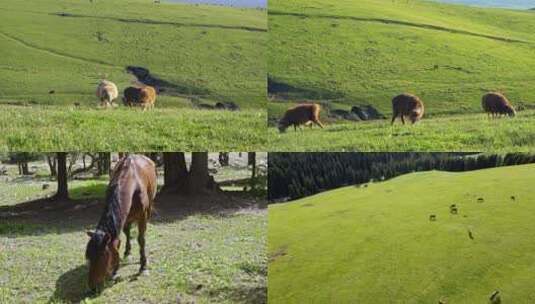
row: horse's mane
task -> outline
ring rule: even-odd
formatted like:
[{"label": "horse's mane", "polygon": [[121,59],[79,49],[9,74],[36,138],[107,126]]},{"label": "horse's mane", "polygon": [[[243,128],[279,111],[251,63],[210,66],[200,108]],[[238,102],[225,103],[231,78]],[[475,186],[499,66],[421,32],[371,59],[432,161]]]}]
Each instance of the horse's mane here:
[{"label": "horse's mane", "polygon": [[106,194],[106,203],[104,211],[101,217],[97,226],[97,230],[100,230],[109,233],[113,240],[120,235],[121,224],[120,213],[120,205],[119,198],[120,194],[119,187],[117,183],[111,183],[108,187]]},{"label": "horse's mane", "polygon": [[124,164],[124,161],[117,164],[112,178],[106,192],[105,205],[104,211],[97,225],[96,230],[88,244],[86,251],[86,259],[93,260],[97,257],[98,249],[103,246],[105,235],[108,234],[113,240],[120,236],[121,225],[120,206],[120,189],[118,181],[120,169]]}]

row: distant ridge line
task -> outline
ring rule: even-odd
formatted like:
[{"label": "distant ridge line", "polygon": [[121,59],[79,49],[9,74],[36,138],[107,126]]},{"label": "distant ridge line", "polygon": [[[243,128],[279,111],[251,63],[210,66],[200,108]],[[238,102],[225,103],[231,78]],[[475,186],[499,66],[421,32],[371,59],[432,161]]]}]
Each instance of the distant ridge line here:
[{"label": "distant ridge line", "polygon": [[308,14],[300,13],[284,12],[269,10],[267,15],[284,16],[288,16],[306,18],[336,19],[370,22],[388,24],[393,24],[420,28],[440,31],[452,33],[456,34],[460,34],[484,38],[499,41],[511,43],[517,43],[530,44],[531,42],[523,40],[483,34],[462,30],[449,28],[435,25],[419,23],[381,18],[370,18],[350,16],[344,16],[321,14]]}]

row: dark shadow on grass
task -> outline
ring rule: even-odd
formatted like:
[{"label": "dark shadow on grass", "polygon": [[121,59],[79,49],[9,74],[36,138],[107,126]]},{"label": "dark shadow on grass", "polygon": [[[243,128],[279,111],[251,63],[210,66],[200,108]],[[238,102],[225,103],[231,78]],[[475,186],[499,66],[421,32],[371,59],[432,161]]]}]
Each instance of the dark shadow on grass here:
[{"label": "dark shadow on grass", "polygon": [[134,66],[127,66],[126,71],[136,77],[137,81],[146,85],[152,86],[158,89],[158,93],[172,96],[189,95],[197,95],[208,96],[213,95],[208,89],[197,87],[190,85],[177,83],[173,83],[166,80],[160,78],[152,74],[148,69],[144,67]]},{"label": "dark shadow on grass", "polygon": [[63,17],[76,18],[87,18],[107,20],[116,21],[126,23],[144,24],[155,25],[167,25],[179,27],[187,27],[210,28],[214,28],[234,30],[240,30],[254,32],[267,32],[267,29],[260,28],[247,26],[233,25],[206,24],[200,23],[189,23],[179,22],[163,21],[147,19],[122,18],[103,16],[99,16],[76,14],[64,12],[60,12],[58,13],[51,13],[51,15]]},{"label": "dark shadow on grass", "polygon": [[267,286],[255,286],[239,285],[227,288],[209,292],[213,295],[218,295],[219,293],[221,297],[231,301],[232,303],[249,304],[263,304],[267,303]]},{"label": "dark shadow on grass", "polygon": [[271,95],[276,95],[276,97],[281,99],[300,98],[320,100],[323,99],[339,99],[344,97],[344,94],[339,92],[334,92],[318,88],[312,89],[308,88],[298,87],[276,79],[271,76],[268,76],[268,93]]},{"label": "dark shadow on grass", "polygon": [[55,303],[59,301],[69,303],[78,303],[82,300],[92,295],[87,287],[88,269],[87,265],[83,264],[76,267],[66,272],[60,276],[57,280],[55,285],[55,289],[54,293],[49,300],[49,303]]},{"label": "dark shadow on grass", "polygon": [[[30,236],[36,236],[53,233],[58,234],[89,230],[95,227],[104,208],[103,199],[96,198],[90,199],[64,200],[56,200],[52,197],[25,202],[17,205],[0,207],[0,235],[9,237]],[[187,196],[174,193],[159,193],[156,198],[153,214],[150,223],[155,225],[169,223],[181,220],[193,215],[201,214],[215,217],[226,218],[235,216],[265,212],[266,204],[265,200],[252,197],[247,193],[218,191],[201,195]]]}]

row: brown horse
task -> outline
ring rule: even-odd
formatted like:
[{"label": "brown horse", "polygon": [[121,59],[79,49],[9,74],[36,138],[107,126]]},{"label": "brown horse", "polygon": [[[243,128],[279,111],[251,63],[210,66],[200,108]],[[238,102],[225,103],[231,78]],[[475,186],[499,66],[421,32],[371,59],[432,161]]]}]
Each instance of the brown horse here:
[{"label": "brown horse", "polygon": [[130,229],[132,224],[137,222],[138,228],[138,241],[140,248],[140,273],[146,272],[147,260],[145,253],[145,233],[156,193],[157,180],[155,163],[147,157],[139,155],[130,155],[121,159],[114,168],[113,174],[108,186],[106,194],[105,209],[94,232],[88,232],[90,239],[87,245],[86,258],[89,262],[89,279],[88,284],[93,292],[108,278],[115,276],[119,266],[120,232],[124,231],[126,238],[125,259],[130,253],[131,248],[130,239]]}]

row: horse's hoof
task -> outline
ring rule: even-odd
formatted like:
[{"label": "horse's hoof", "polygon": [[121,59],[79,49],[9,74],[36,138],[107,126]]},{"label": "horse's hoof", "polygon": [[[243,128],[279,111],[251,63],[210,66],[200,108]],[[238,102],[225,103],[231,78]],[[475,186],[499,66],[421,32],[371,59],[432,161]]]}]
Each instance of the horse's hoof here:
[{"label": "horse's hoof", "polygon": [[119,275],[117,274],[113,274],[111,280],[114,281],[120,281],[121,279]]},{"label": "horse's hoof", "polygon": [[130,254],[125,254],[123,258],[123,261],[128,262],[130,262],[131,258],[130,259]]},{"label": "horse's hoof", "polygon": [[147,276],[151,273],[148,272],[150,271],[146,269],[144,270],[140,270],[139,274],[143,276]]}]

